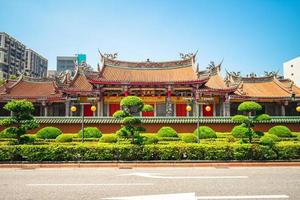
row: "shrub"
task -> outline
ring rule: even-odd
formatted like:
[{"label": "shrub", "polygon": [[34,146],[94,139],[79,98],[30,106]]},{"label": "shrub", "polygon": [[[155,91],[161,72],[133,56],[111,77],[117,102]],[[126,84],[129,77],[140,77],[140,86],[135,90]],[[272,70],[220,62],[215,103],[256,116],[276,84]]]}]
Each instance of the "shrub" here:
[{"label": "shrub", "polygon": [[285,126],[279,125],[277,126],[273,126],[275,127],[270,128],[268,132],[271,134],[275,135],[279,137],[293,137],[293,136],[289,128]]},{"label": "shrub", "polygon": [[20,144],[31,144],[35,142],[36,138],[34,135],[22,135],[20,138]]},{"label": "shrub", "polygon": [[55,127],[46,127],[41,129],[37,132],[36,136],[37,138],[48,139],[55,139],[58,135],[62,134],[61,130]]},{"label": "shrub", "polygon": [[14,128],[10,127],[8,128],[7,128],[1,131],[0,134],[0,138],[16,138],[17,136],[16,132],[15,134]]},{"label": "shrub", "polygon": [[117,136],[112,134],[108,135],[104,135],[100,138],[99,142],[104,143],[116,143],[117,141]]},{"label": "shrub", "polygon": [[141,145],[143,146],[128,144],[114,144],[92,145],[66,145],[62,144],[56,145],[13,145],[15,146],[0,145],[0,161],[18,161],[22,160],[33,161],[60,161],[99,160],[97,161],[106,160],[251,160],[298,159],[300,158],[300,144],[292,142],[280,142],[272,146],[268,146],[246,143],[248,144],[226,144],[222,143],[214,144],[189,144],[185,143],[162,145]]},{"label": "shrub", "polygon": [[263,145],[267,145],[271,146],[273,145],[278,141],[280,141],[279,137],[275,135],[271,134],[266,134],[262,137],[261,137],[259,142],[261,142],[259,143]]},{"label": "shrub", "polygon": [[[84,138],[99,138],[103,135],[102,134],[97,127],[87,127],[85,128],[84,129]],[[78,133],[78,137],[81,138],[82,136],[82,131],[81,129]]]},{"label": "shrub", "polygon": [[159,138],[160,137],[178,137],[178,134],[177,133],[173,128],[169,127],[162,127],[157,133]]},{"label": "shrub", "polygon": [[158,140],[157,136],[153,135],[146,135],[148,136],[144,136],[144,144],[154,144],[158,143],[159,139]]},{"label": "shrub", "polygon": [[186,143],[197,143],[198,142],[197,137],[193,134],[184,134],[181,136],[181,140]]},{"label": "shrub", "polygon": [[57,142],[62,142],[60,143],[67,142],[72,142],[73,137],[71,136],[73,135],[62,134],[58,136],[57,136],[55,140]]},{"label": "shrub", "polygon": [[242,125],[237,125],[239,126],[236,126],[232,129],[231,134],[236,138],[246,138],[248,137],[247,134],[248,129]]},{"label": "shrub", "polygon": [[198,132],[199,133],[199,137],[200,139],[213,138],[217,138],[216,132],[214,130],[207,126],[200,126],[199,128],[199,132],[197,128],[194,132],[194,133],[197,137]]}]

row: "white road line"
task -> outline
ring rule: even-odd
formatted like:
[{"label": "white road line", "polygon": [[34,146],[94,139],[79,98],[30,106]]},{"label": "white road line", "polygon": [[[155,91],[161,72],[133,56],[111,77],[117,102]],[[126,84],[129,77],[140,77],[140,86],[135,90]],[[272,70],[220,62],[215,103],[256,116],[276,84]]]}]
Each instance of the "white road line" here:
[{"label": "white road line", "polygon": [[244,179],[249,177],[247,176],[165,176],[155,173],[133,173],[129,174],[123,174],[119,176],[137,176],[149,178],[164,179]]},{"label": "white road line", "polygon": [[286,195],[252,195],[246,196],[246,195],[244,196],[199,196],[198,195],[197,200],[205,199],[206,200],[210,200],[227,199],[287,199],[290,197]]},{"label": "white road line", "polygon": [[106,200],[196,200],[196,198],[195,193],[178,193],[174,194],[167,194],[151,195],[135,196],[119,197],[103,198]]},{"label": "white road line", "polygon": [[147,186],[154,185],[151,183],[120,183],[112,183],[108,184],[94,183],[80,184],[82,183],[75,184],[71,184],[65,183],[67,184],[61,183],[55,183],[51,184],[47,183],[43,183],[39,184],[26,184],[26,186]]}]

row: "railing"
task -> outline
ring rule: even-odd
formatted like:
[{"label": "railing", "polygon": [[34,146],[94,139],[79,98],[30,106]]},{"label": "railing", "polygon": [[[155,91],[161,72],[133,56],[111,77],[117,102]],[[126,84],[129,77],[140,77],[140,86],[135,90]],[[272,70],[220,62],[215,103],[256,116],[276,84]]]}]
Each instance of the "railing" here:
[{"label": "railing", "polygon": [[[155,123],[159,124],[160,123],[175,123],[184,124],[197,123],[198,118],[196,117],[140,117],[143,123],[155,124]],[[60,124],[65,123],[74,124],[81,123],[82,118],[80,116],[78,117],[35,117],[35,118],[39,123],[56,124]],[[291,123],[296,124],[298,123],[300,127],[300,116],[274,116],[270,121],[266,121],[256,122],[259,123]],[[85,123],[89,124],[96,123],[104,124],[117,123],[121,123],[121,120],[116,119],[112,117],[85,117]],[[215,123],[219,124],[224,123],[234,123],[231,119],[231,117],[200,117],[199,120],[200,123],[209,123],[213,124]],[[4,118],[6,117],[0,117],[0,120]]]}]

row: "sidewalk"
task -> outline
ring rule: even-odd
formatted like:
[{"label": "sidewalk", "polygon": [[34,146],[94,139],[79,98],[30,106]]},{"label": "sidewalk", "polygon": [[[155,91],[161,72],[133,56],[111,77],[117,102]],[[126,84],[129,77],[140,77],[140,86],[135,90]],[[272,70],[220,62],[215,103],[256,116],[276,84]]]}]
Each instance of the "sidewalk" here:
[{"label": "sidewalk", "polygon": [[300,161],[229,161],[225,162],[219,161],[221,162],[199,161],[114,161],[108,162],[110,161],[93,162],[90,161],[86,162],[42,162],[38,163],[22,162],[4,162],[0,163],[0,168],[25,168],[29,169],[40,168],[118,168],[122,169],[141,168],[171,167],[225,167],[223,168],[230,167],[264,167],[295,166],[300,167]]}]

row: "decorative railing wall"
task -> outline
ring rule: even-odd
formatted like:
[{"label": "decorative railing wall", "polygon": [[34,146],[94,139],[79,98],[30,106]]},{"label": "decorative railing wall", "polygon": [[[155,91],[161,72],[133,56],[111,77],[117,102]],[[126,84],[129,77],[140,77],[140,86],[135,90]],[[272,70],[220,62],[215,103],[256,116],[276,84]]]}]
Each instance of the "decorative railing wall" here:
[{"label": "decorative railing wall", "polygon": [[[171,124],[177,123],[180,124],[184,124],[197,123],[198,117],[141,117],[142,123],[153,124],[164,124],[162,123]],[[81,123],[82,117],[34,117],[38,122],[44,124],[63,124],[65,123],[70,124],[74,124]],[[117,124],[121,123],[121,121],[112,117],[85,117],[85,124]],[[300,127],[300,116],[285,116],[283,117],[279,116],[275,116],[269,121],[262,121],[256,123],[269,123],[273,124],[280,123],[299,123]],[[234,123],[230,117],[199,117],[200,123],[211,124]],[[0,117],[0,120],[4,118],[6,117]]]}]

